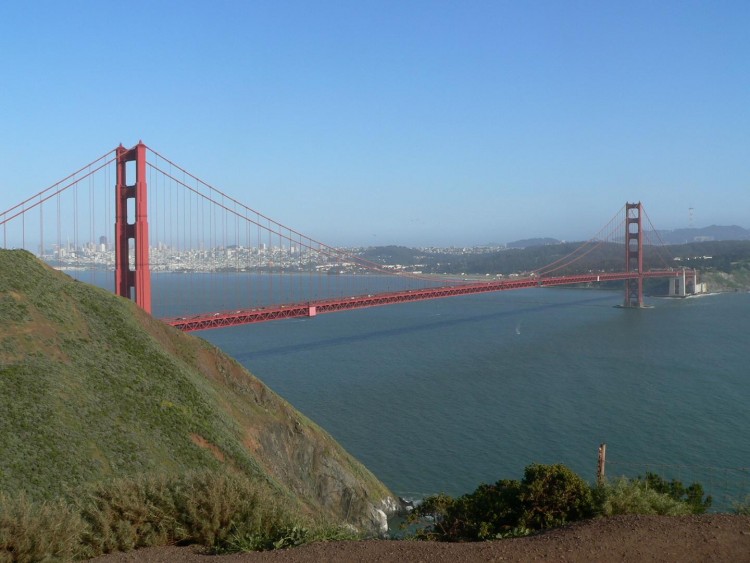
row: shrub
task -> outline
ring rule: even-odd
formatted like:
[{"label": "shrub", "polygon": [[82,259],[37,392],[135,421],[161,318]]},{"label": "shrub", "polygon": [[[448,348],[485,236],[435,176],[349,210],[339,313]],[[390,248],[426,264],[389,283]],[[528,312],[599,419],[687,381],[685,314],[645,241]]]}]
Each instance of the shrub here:
[{"label": "shrub", "polygon": [[195,474],[185,482],[183,490],[177,491],[174,495],[177,511],[180,516],[180,523],[186,534],[182,540],[209,546],[224,545],[233,533],[243,536],[253,535],[272,538],[276,542],[294,528],[301,528],[308,523],[301,520],[299,516],[292,513],[283,503],[285,499],[263,484],[241,475],[231,473],[217,474],[208,472]]},{"label": "shrub", "polygon": [[516,480],[501,480],[492,485],[481,484],[472,494],[466,496],[464,503],[468,518],[467,536],[482,540],[498,537],[499,534],[508,534],[513,528],[524,527],[519,521],[521,484]]},{"label": "shrub", "polygon": [[408,515],[405,525],[418,524],[425,520],[432,521],[432,525],[420,528],[416,533],[417,539],[428,539],[447,540],[460,537],[460,533],[456,526],[460,526],[461,518],[455,515],[457,500],[447,494],[442,494],[428,496]]},{"label": "shrub", "polygon": [[261,551],[293,547],[307,543],[310,533],[307,528],[298,526],[276,528],[272,530],[251,530],[247,529],[243,532],[233,529],[230,536],[214,547],[214,553],[218,554],[251,551]]},{"label": "shrub", "polygon": [[525,527],[533,529],[543,529],[591,517],[594,513],[592,493],[588,484],[579,476],[562,464],[549,465],[533,464],[525,469],[519,497],[522,507],[522,512],[519,523]]},{"label": "shrub", "polygon": [[213,552],[217,554],[252,551],[260,551],[293,547],[313,542],[354,540],[361,539],[361,536],[345,526],[337,526],[326,523],[319,523],[306,527],[297,525],[273,528],[262,530],[252,530],[246,529],[243,533],[234,528],[227,539],[214,547]]},{"label": "shrub", "polygon": [[429,496],[412,513],[408,522],[413,523],[425,518],[431,519],[432,523],[418,532],[418,537],[448,541],[476,540],[527,535],[530,531],[542,529],[589,517],[594,514],[591,489],[588,484],[564,465],[534,465],[526,467],[523,480],[500,480],[493,485],[481,484],[474,492],[455,499],[446,495]]},{"label": "shrub", "polygon": [[692,507],[685,502],[674,499],[670,495],[651,488],[643,480],[629,480],[624,477],[613,482],[600,485],[595,492],[596,502],[599,513],[604,516],[610,516],[627,514],[660,515],[684,515],[692,513]]},{"label": "shrub", "polygon": [[82,558],[143,547],[182,543],[200,544],[217,551],[237,551],[275,549],[331,539],[351,539],[355,537],[351,530],[322,521],[314,522],[293,510],[298,507],[265,483],[234,472],[195,471],[179,476],[155,476],[119,479],[86,487],[69,494],[69,498],[48,502],[33,502],[24,495],[9,497],[0,491],[0,563]]},{"label": "shrub", "polygon": [[739,515],[750,516],[750,495],[747,495],[743,501],[736,501],[732,503],[732,513]]},{"label": "shrub", "polygon": [[136,548],[160,545],[177,541],[182,535],[178,525],[174,503],[169,490],[169,479],[163,475],[159,477],[120,479],[91,486],[74,500],[87,527],[81,540],[89,556],[116,551],[128,551]]},{"label": "shrub", "polygon": [[645,478],[639,477],[638,480],[644,482],[647,487],[660,493],[668,495],[675,500],[686,503],[690,507],[692,514],[700,514],[705,513],[712,503],[712,497],[708,496],[704,498],[703,486],[698,483],[693,483],[686,488],[682,482],[674,479],[667,481],[659,475],[647,471]]},{"label": "shrub", "polygon": [[59,559],[68,561],[79,555],[80,539],[84,526],[79,516],[63,501],[47,502],[32,502],[23,494],[12,497],[0,492],[0,562],[27,562]]},{"label": "shrub", "polygon": [[238,538],[256,537],[271,538],[275,541],[295,525],[292,516],[273,496],[266,486],[243,475],[231,473],[201,471],[188,473],[180,477],[159,476],[144,478],[122,479],[92,487],[77,504],[87,528],[82,539],[90,555],[179,542],[200,544],[211,547],[221,546]]}]

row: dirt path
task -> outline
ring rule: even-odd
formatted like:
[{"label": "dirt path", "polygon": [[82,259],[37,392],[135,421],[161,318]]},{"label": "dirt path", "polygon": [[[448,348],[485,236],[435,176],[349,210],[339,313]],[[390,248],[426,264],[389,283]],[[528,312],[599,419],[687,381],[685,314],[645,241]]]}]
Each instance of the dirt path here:
[{"label": "dirt path", "polygon": [[245,563],[268,562],[291,563],[330,562],[446,562],[467,563],[497,561],[508,562],[544,561],[549,562],[606,562],[610,561],[643,562],[750,562],[750,517],[726,515],[705,515],[684,517],[628,516],[600,519],[576,524],[533,537],[488,542],[452,544],[447,543],[379,540],[320,543],[282,551],[214,556],[205,555],[196,547],[151,548],[134,552],[109,555],[92,560],[102,563],[135,562],[155,563],[180,561],[198,563]]}]

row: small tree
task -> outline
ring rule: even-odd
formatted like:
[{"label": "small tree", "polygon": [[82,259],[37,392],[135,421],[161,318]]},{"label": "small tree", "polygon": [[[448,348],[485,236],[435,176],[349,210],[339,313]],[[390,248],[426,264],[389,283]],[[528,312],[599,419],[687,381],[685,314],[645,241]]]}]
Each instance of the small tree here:
[{"label": "small tree", "polygon": [[686,487],[680,481],[673,479],[669,481],[655,473],[647,472],[645,478],[637,478],[643,481],[647,487],[661,493],[666,494],[675,500],[686,503],[690,507],[693,514],[700,514],[705,513],[712,504],[712,496],[705,496],[702,485],[696,482]]},{"label": "small tree", "polygon": [[481,540],[494,538],[518,527],[520,511],[519,495],[520,489],[520,482],[516,480],[501,480],[492,485],[482,484],[472,493],[462,497],[462,507],[465,516],[467,537]]},{"label": "small tree", "polygon": [[520,492],[519,499],[522,506],[521,525],[533,529],[543,529],[591,517],[594,512],[591,488],[584,480],[564,465],[560,464],[551,465],[533,464],[525,469]]}]

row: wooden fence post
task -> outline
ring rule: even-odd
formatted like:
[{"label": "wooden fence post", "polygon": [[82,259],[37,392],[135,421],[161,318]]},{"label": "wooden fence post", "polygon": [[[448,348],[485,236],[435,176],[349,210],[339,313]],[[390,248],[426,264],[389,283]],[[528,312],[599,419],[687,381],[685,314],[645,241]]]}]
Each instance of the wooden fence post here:
[{"label": "wooden fence post", "polygon": [[598,456],[597,483],[600,485],[604,483],[605,477],[606,453],[606,443],[599,444]]}]

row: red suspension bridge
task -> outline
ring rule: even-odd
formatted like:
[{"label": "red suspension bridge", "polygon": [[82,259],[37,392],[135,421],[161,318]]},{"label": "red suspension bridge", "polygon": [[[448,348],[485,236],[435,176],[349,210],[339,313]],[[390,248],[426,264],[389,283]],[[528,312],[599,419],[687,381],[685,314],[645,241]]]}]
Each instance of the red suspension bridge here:
[{"label": "red suspension bridge", "polygon": [[[45,189],[0,214],[3,248],[26,248],[54,266],[72,273],[102,273],[114,282],[114,293],[132,299],[150,314],[152,310],[166,322],[184,331],[200,330],[415,301],[526,288],[623,281],[625,286],[624,307],[643,307],[643,281],[649,278],[669,278],[672,295],[684,295],[697,287],[697,271],[671,268],[669,259],[659,253],[660,267],[644,269],[644,247],[664,248],[645,239],[648,233],[658,236],[656,229],[644,230],[644,220],[651,224],[641,203],[627,203],[597,235],[555,262],[522,276],[500,277],[482,281],[432,276],[367,260],[353,252],[329,246],[267,217],[207,183],[140,142],[132,148],[118,147]],[[600,248],[619,244],[623,265],[575,273],[573,269]],[[180,289],[169,283],[170,276],[180,275]],[[209,303],[210,312],[195,310],[202,303]]]}]

